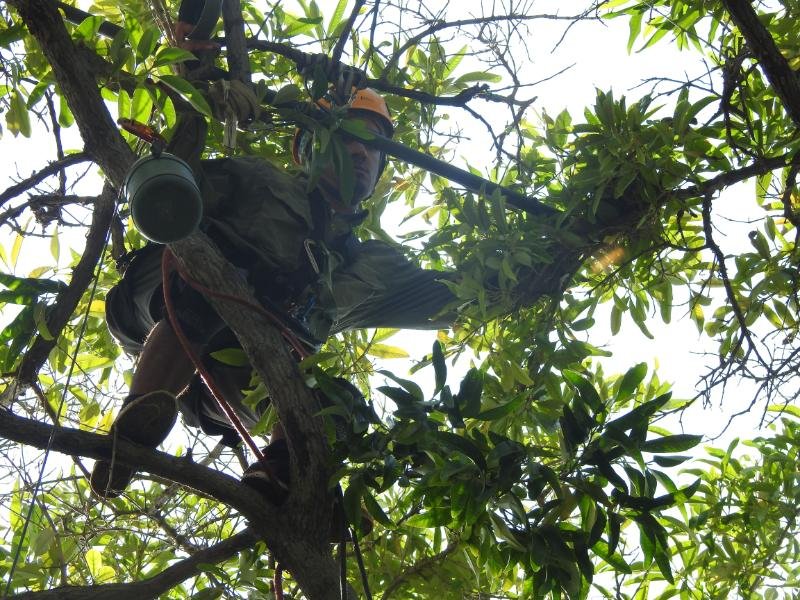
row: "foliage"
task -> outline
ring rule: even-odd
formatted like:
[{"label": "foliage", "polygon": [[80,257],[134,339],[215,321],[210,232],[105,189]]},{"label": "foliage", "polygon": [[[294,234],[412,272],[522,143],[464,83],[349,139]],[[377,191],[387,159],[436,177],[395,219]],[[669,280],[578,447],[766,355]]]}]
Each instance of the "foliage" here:
[{"label": "foliage", "polygon": [[[173,137],[179,109],[189,106],[209,119],[207,158],[234,153],[261,156],[292,169],[288,149],[298,119],[314,130],[315,169],[348,162],[337,130],[350,128],[341,110],[320,121],[294,106],[294,100],[318,97],[328,84],[321,69],[299,70],[291,51],[332,53],[344,41],[343,61],[358,67],[385,96],[396,121],[396,141],[455,163],[465,114],[494,147],[462,165],[560,211],[551,219],[512,209],[502,195],[455,189],[444,177],[391,161],[358,235],[394,241],[393,229],[380,218],[405,210],[403,236],[419,264],[458,273],[450,284],[462,304],[461,316],[424,357],[393,344],[395,330],[355,331],[339,335],[301,365],[303,375],[331,401],[321,412],[346,514],[358,529],[363,506],[375,524],[361,545],[370,589],[386,598],[673,597],[791,598],[798,583],[798,354],[798,116],[770,82],[759,52],[728,16],[727,3],[614,0],[586,5],[566,23],[621,18],[629,23],[628,49],[645,53],[669,41],[706,68],[679,81],[656,72],[647,93],[598,90],[580,116],[563,109],[533,111],[518,54],[527,31],[551,26],[556,17],[533,8],[466,21],[450,7],[435,16],[433,3],[366,3],[351,29],[347,1],[322,10],[311,0],[292,11],[282,3],[241,2],[247,33],[274,45],[248,54],[256,95],[281,90],[261,119],[241,126],[232,150],[206,82],[188,77],[195,56],[167,45],[158,10],[129,1],[94,3],[91,17],[65,26],[96,74],[98,90],[115,118],[133,119]],[[0,195],[0,227],[13,234],[1,248],[3,402],[16,413],[89,431],[107,431],[132,368],[104,327],[104,296],[119,277],[112,257],[143,244],[122,204],[92,286],[84,289],[63,329],[50,328],[78,262],[94,202],[72,188],[84,176],[78,166],[57,167]],[[82,459],[51,461],[40,483],[37,451],[4,440],[0,570],[11,592],[138,581],[154,576],[246,528],[245,518],[224,502],[145,473],[123,497],[99,504],[88,492]],[[2,141],[51,135],[59,162],[69,159],[77,112],[18,12],[3,5],[0,32]],[[656,320],[667,322],[686,317],[716,346],[716,363],[698,384],[696,398],[674,398],[669,385],[642,363],[608,374],[598,334],[605,319],[616,336],[628,322],[651,338]],[[163,593],[168,598],[272,598],[276,563],[262,542],[206,564]],[[753,386],[752,417],[782,415],[762,437],[717,448],[698,422],[679,432],[677,418],[699,400],[724,402],[741,381]],[[800,56],[795,9],[786,2],[760,7],[758,18],[793,70]],[[170,449],[238,477],[242,458],[188,428]],[[39,339],[56,341],[34,382],[19,382],[17,372]],[[743,217],[731,209],[723,191],[743,181],[756,181]],[[741,245],[720,242],[727,219],[745,221]],[[410,355],[419,361],[409,374],[392,373],[391,359]],[[340,375],[370,391],[365,402],[336,383]],[[111,39],[98,34],[103,19],[122,27]],[[355,560],[348,561],[348,579],[363,594]],[[296,578],[286,575],[287,596],[302,597]],[[265,389],[256,382],[249,399],[259,401]],[[132,149],[143,150],[135,136],[122,134]]]}]

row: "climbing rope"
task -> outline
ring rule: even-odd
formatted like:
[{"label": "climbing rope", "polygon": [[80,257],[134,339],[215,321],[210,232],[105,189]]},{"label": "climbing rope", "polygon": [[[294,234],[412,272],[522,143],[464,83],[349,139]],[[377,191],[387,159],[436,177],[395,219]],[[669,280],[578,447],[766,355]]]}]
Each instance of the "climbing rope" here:
[{"label": "climbing rope", "polygon": [[[215,401],[245,444],[249,447],[259,462],[264,460],[264,456],[260,449],[222,393],[211,375],[205,367],[200,356],[195,351],[182,329],[176,315],[170,288],[170,274],[177,269],[177,262],[173,253],[166,247],[162,256],[162,284],[166,308],[169,321],[185,353],[189,357]],[[187,280],[188,285],[192,285],[191,281]]]}]

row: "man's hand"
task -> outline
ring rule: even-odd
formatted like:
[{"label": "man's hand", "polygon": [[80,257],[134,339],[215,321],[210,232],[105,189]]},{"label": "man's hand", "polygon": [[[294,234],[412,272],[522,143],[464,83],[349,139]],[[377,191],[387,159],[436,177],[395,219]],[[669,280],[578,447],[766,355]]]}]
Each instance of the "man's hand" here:
[{"label": "man's hand", "polygon": [[238,122],[243,123],[258,119],[261,112],[261,106],[251,86],[236,80],[227,81],[223,80],[210,84],[208,91],[208,98],[211,103],[212,109],[216,117],[224,121],[233,116]]},{"label": "man's hand", "polygon": [[191,52],[205,50],[217,50],[221,47],[219,44],[210,40],[196,40],[188,39],[189,34],[194,30],[195,24],[183,21],[176,21],[174,28],[175,39],[178,47],[182,48]]}]

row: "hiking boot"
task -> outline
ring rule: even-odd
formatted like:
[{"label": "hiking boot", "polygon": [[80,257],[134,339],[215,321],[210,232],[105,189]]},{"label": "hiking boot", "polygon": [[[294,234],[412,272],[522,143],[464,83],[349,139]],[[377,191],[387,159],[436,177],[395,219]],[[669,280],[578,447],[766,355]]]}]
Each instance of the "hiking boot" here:
[{"label": "hiking boot", "polygon": [[[177,420],[177,407],[175,395],[160,389],[137,397],[127,399],[112,425],[109,434],[129,442],[155,448],[165,440]],[[117,462],[99,460],[94,465],[89,482],[91,490],[97,495],[103,498],[115,498],[122,494],[130,483],[135,473],[135,469]]]},{"label": "hiking boot", "polygon": [[289,456],[288,447],[285,439],[279,439],[262,449],[264,459],[249,466],[242,475],[242,482],[264,495],[271,504],[280,505],[285,501],[289,490]]}]

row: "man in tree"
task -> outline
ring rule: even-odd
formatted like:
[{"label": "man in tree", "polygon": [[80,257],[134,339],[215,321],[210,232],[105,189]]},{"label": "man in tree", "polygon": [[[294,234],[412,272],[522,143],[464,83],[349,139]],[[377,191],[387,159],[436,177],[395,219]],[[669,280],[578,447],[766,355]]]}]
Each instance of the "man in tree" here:
[{"label": "man in tree", "polygon": [[[353,171],[347,176],[329,164],[310,187],[308,173],[312,155],[312,133],[299,130],[293,143],[293,156],[307,174],[297,178],[258,158],[204,160],[197,175],[203,189],[205,218],[202,227],[253,287],[257,297],[278,312],[300,320],[316,342],[324,341],[331,333],[361,327],[434,328],[448,325],[450,318],[441,314],[455,298],[443,280],[448,274],[418,268],[391,245],[375,240],[360,242],[352,231],[367,215],[360,203],[371,195],[387,161],[385,155],[353,139],[344,143]],[[214,401],[193,386],[182,396],[196,369],[184,350],[170,320],[166,317],[160,265],[164,246],[148,245],[134,257],[119,284],[109,292],[106,303],[109,328],[125,349],[140,356],[127,397],[110,433],[140,444],[155,448],[165,439],[176,421],[179,396],[188,422],[214,434],[223,434],[229,443],[239,442]],[[225,324],[197,290],[178,278],[173,278],[167,291],[174,303],[178,326],[199,356],[229,336]],[[368,131],[391,137],[394,130],[386,103],[373,89],[354,90],[348,105],[348,118],[359,120]],[[114,462],[98,461],[91,476],[91,489],[104,498],[121,494],[133,478],[134,469]],[[228,384],[229,397],[245,425],[252,425],[259,417],[241,403],[240,383]],[[287,455],[280,426],[273,432],[270,455],[280,461]],[[256,479],[265,472],[256,469],[249,474]],[[345,177],[351,182],[348,193],[343,192]]]}]

